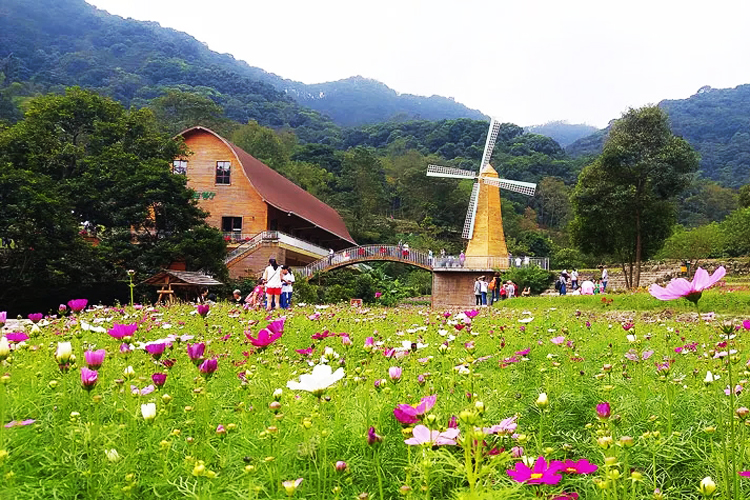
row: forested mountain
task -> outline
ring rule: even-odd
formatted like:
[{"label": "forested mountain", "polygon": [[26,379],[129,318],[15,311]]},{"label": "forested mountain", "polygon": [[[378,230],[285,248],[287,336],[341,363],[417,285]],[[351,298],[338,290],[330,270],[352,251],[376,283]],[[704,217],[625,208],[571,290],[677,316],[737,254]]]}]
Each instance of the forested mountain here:
[{"label": "forested mountain", "polygon": [[[664,100],[658,105],[668,113],[674,133],[685,138],[701,155],[701,170],[703,177],[716,181],[724,186],[736,188],[750,182],[750,85],[743,85],[730,89],[716,89],[706,86],[689,98],[680,100]],[[578,140],[565,149],[572,155],[577,156],[599,153],[606,138],[606,130]]]},{"label": "forested mountain", "polygon": [[235,59],[230,55],[213,52],[195,38],[152,22],[142,22],[111,15],[80,0],[3,0],[0,10],[0,71],[5,74],[7,82],[31,82],[43,91],[59,86],[80,85],[111,96],[127,105],[142,105],[170,88],[196,92],[208,96],[225,109],[228,118],[243,123],[251,119],[272,127],[290,126],[306,141],[320,141],[323,137],[335,135],[331,129],[332,121],[319,113],[330,116],[342,126],[381,121],[399,117],[433,119],[465,117],[482,118],[482,114],[446,98],[399,95],[384,85],[374,81],[357,78],[309,86],[283,79]]},{"label": "forested mountain", "polygon": [[564,121],[553,121],[541,125],[537,125],[526,127],[526,131],[535,134],[543,135],[552,138],[564,148],[577,140],[595,133],[598,129],[594,126],[583,124],[571,124]]}]

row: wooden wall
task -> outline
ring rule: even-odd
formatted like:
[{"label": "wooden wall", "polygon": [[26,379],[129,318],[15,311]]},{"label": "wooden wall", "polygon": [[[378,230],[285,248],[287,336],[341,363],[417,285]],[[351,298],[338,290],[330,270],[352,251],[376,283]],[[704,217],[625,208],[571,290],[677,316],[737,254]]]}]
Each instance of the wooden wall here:
[{"label": "wooden wall", "polygon": [[443,271],[445,272],[434,271],[432,281],[432,308],[440,308],[454,306],[470,307],[475,305],[474,283],[477,277],[482,276],[486,276],[489,280],[492,276],[492,272]]},{"label": "wooden wall", "polygon": [[[199,206],[210,214],[206,221],[211,225],[220,229],[223,216],[243,217],[242,234],[256,234],[267,229],[267,205],[251,185],[233,152],[224,142],[210,133],[202,130],[194,130],[184,137],[186,145],[192,154],[187,157],[187,171],[188,185],[198,193],[216,193],[213,199],[200,199]],[[231,185],[217,185],[215,181],[216,161],[231,161]]]}]

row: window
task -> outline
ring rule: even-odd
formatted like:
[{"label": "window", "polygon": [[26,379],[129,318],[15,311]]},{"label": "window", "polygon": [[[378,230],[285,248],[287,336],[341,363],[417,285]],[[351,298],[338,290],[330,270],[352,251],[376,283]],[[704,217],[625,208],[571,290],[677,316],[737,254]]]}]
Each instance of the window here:
[{"label": "window", "polygon": [[227,161],[216,161],[216,184],[230,185],[230,173],[231,163]]},{"label": "window", "polygon": [[242,228],[242,217],[228,217],[224,216],[226,217],[222,217],[222,232],[241,232]]},{"label": "window", "polygon": [[187,161],[185,160],[174,160],[173,163],[173,168],[172,170],[174,174],[178,174],[185,175],[187,174]]}]

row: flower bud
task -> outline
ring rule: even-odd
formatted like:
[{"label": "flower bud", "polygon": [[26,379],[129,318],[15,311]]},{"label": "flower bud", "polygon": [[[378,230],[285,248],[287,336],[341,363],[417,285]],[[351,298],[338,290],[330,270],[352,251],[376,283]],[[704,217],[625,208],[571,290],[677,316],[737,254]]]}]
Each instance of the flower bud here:
[{"label": "flower bud", "polygon": [[541,408],[547,407],[549,403],[548,397],[546,393],[540,393],[536,401],[536,405]]},{"label": "flower bud", "polygon": [[706,477],[700,482],[699,491],[706,497],[714,496],[713,495],[716,489],[716,485],[714,481],[710,477]]},{"label": "flower bud", "polygon": [[337,461],[334,466],[336,471],[338,472],[342,472],[346,471],[347,467],[347,463],[344,461]]}]

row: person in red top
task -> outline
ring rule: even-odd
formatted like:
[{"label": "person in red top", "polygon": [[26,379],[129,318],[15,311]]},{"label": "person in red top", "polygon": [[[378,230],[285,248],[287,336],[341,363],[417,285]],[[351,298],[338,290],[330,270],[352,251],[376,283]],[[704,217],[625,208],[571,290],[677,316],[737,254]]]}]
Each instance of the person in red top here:
[{"label": "person in red top", "polygon": [[358,257],[362,258],[365,257],[365,250],[363,247],[359,247],[358,250]]}]

